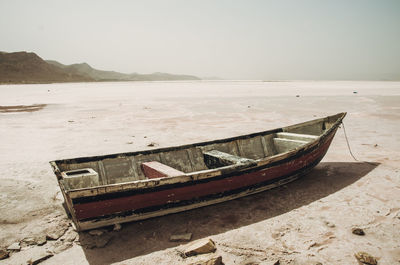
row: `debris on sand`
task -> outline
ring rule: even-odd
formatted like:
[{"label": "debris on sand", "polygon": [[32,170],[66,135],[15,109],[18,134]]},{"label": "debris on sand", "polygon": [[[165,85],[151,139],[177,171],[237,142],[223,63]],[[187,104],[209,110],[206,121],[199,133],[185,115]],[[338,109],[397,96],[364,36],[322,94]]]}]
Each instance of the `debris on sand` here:
[{"label": "debris on sand", "polygon": [[192,263],[188,264],[191,265],[223,265],[224,263],[222,261],[222,257],[220,256],[216,256],[218,257],[214,257],[207,260],[202,260]]},{"label": "debris on sand", "polygon": [[12,244],[7,248],[7,250],[12,251],[20,251],[21,247],[19,242],[16,242]]},{"label": "debris on sand", "polygon": [[149,143],[147,146],[152,147],[159,145],[158,144],[154,142]]},{"label": "debris on sand", "polygon": [[60,222],[59,226],[55,226],[48,230],[48,232],[46,234],[46,239],[51,240],[56,240],[60,238],[60,237],[64,235],[68,228],[68,226],[66,226],[61,223]]},{"label": "debris on sand", "polygon": [[0,260],[5,259],[9,257],[9,252],[3,249],[0,249]]},{"label": "debris on sand", "polygon": [[192,233],[184,233],[186,234],[181,234],[171,235],[169,240],[172,242],[177,242],[190,241],[192,237]]},{"label": "debris on sand", "polygon": [[353,234],[361,236],[365,235],[365,231],[364,233],[363,229],[359,228],[353,228],[352,231]]},{"label": "debris on sand", "polygon": [[35,238],[36,242],[36,243],[38,246],[42,246],[42,245],[46,244],[47,240],[46,237],[48,236],[44,235],[40,235],[42,236],[39,236]]},{"label": "debris on sand", "polygon": [[114,231],[120,231],[122,228],[121,224],[118,223],[114,225],[113,230]]},{"label": "debris on sand", "polygon": [[[26,244],[27,245],[37,245],[41,246],[44,245],[47,241],[46,237],[48,236],[46,235],[38,235],[40,236],[32,237],[28,237],[23,239],[22,242]],[[55,238],[54,240],[56,240]]]},{"label": "debris on sand", "polygon": [[27,262],[29,265],[33,265],[38,264],[43,261],[53,256],[53,254],[47,251],[42,251],[44,252],[38,252],[33,254],[33,258],[32,256]]},{"label": "debris on sand", "polygon": [[183,252],[186,257],[202,254],[214,252],[216,251],[215,243],[210,239],[201,239],[191,243],[186,246]]},{"label": "debris on sand", "polygon": [[325,221],[325,223],[324,221],[325,225],[331,228],[334,228],[335,227],[335,223],[334,225],[333,223],[329,221]]},{"label": "debris on sand", "polygon": [[354,254],[356,258],[360,263],[370,265],[376,265],[378,264],[376,258],[365,252],[359,252]]}]

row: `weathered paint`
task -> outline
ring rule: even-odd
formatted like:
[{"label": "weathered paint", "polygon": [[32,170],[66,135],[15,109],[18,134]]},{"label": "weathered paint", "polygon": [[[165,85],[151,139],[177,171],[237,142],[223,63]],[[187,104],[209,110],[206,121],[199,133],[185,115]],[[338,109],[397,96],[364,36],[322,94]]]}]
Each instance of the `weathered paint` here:
[{"label": "weathered paint", "polygon": [[[324,156],[335,133],[346,113],[341,113],[320,119],[269,131],[208,142],[129,153],[54,161],[50,162],[57,177],[67,207],[78,230],[90,229],[112,224],[144,219],[204,206],[260,192],[294,180],[315,166]],[[61,171],[80,168],[87,165],[100,170],[99,174],[102,180],[101,186],[67,190],[61,175]],[[254,159],[256,163],[237,163],[212,169],[205,168],[202,153],[216,149],[234,155]],[[151,161],[159,161],[188,172],[179,176],[150,179],[144,179],[144,172],[137,167],[142,164]],[[303,142],[279,153],[274,143],[278,137]],[[104,163],[110,161],[114,167],[114,160],[121,164],[124,168],[108,169]],[[182,163],[182,159],[188,159],[189,165]],[[253,145],[257,145],[253,154],[251,153]],[[125,170],[122,175],[118,171]],[[137,176],[132,178],[131,173]]]},{"label": "weathered paint", "polygon": [[258,170],[254,172],[231,176],[221,179],[199,184],[195,183],[191,185],[178,188],[173,188],[165,190],[157,191],[105,200],[79,204],[74,205],[75,212],[78,220],[113,214],[119,212],[123,212],[142,209],[154,206],[165,205],[169,203],[184,201],[188,201],[197,198],[205,197],[209,195],[221,193],[246,187],[250,187],[256,184],[288,175],[301,169],[321,158],[326,152],[329,146],[333,136],[324,143],[324,145],[317,149],[294,160],[282,164],[278,166]]}]

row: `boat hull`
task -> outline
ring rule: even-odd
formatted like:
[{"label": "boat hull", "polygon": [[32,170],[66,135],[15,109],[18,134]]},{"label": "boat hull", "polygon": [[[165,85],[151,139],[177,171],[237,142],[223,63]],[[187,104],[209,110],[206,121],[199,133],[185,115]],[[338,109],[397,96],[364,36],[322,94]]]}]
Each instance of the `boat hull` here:
[{"label": "boat hull", "polygon": [[113,224],[140,220],[188,210],[222,202],[257,193],[291,182],[309,171],[319,163],[326,153],[336,132],[337,128],[335,128],[313,145],[286,156],[275,162],[263,164],[211,178],[149,188],[136,189],[79,198],[70,198],[67,192],[65,199],[70,205],[71,213],[78,230],[86,230]]}]

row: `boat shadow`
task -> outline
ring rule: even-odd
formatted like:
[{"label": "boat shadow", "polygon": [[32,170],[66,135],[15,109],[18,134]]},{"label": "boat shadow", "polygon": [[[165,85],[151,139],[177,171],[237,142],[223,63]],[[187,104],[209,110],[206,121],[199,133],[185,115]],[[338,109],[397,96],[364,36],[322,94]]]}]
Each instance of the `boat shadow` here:
[{"label": "boat shadow", "polygon": [[80,241],[89,264],[109,264],[148,254],[157,251],[177,246],[184,243],[178,242],[170,242],[169,237],[174,234],[193,233],[192,241],[256,223],[285,213],[320,199],[336,192],[355,182],[376,168],[379,164],[356,162],[322,162],[309,173],[296,181],[274,189],[254,195],[214,205],[175,214],[142,221],[128,223],[122,225],[122,230],[107,233],[111,239],[105,247],[89,249],[84,247],[91,236],[86,232],[80,233]]}]

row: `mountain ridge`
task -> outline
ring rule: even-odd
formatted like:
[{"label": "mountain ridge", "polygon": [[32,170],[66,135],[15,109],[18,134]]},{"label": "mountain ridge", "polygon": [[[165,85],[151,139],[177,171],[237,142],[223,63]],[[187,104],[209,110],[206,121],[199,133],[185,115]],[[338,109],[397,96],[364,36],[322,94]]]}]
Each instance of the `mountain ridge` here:
[{"label": "mountain ridge", "polygon": [[127,74],[114,71],[109,71],[99,70],[92,67],[87,63],[78,63],[69,65],[65,65],[55,60],[44,60],[35,53],[26,51],[9,53],[0,51],[0,83],[14,84],[15,83],[44,83],[67,82],[90,82],[113,81],[161,81],[184,80],[201,80],[197,77],[192,75],[180,75],[157,72],[150,74],[141,74],[135,73]]}]

